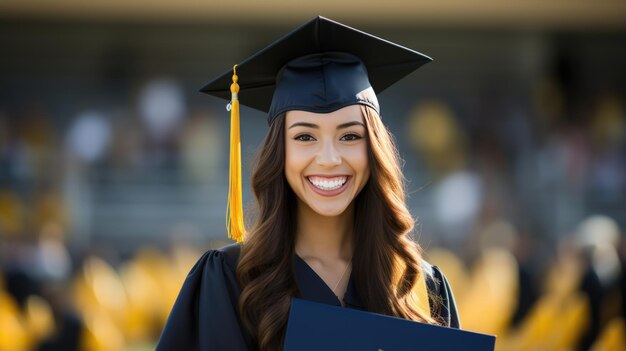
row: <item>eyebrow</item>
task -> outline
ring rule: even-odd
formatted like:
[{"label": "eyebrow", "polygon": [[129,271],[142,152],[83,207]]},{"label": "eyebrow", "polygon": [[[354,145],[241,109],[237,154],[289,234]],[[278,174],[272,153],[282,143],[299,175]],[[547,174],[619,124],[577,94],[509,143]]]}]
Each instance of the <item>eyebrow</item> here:
[{"label": "eyebrow", "polygon": [[[306,127],[315,129],[319,129],[319,126],[315,124],[306,122],[297,122],[293,124],[287,129],[289,129],[300,126],[302,127]],[[358,121],[350,121],[352,122],[348,122],[338,125],[336,129],[344,129],[353,126],[357,125],[361,126],[365,128],[365,126],[362,122]]]}]

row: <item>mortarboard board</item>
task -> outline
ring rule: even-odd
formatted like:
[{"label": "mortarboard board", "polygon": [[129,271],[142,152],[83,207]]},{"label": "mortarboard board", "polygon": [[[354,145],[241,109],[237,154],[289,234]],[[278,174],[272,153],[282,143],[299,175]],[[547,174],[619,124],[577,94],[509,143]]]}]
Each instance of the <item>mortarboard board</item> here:
[{"label": "mortarboard board", "polygon": [[376,95],[397,81],[431,60],[428,56],[388,41],[322,17],[316,17],[250,57],[204,86],[200,91],[215,96],[231,101],[230,171],[227,222],[229,237],[238,241],[243,241],[244,227],[241,188],[241,170],[239,128],[239,93],[242,104],[267,113],[269,125],[281,114],[290,110],[301,110],[319,113],[328,113],[350,105],[361,104],[370,106],[381,114]]}]

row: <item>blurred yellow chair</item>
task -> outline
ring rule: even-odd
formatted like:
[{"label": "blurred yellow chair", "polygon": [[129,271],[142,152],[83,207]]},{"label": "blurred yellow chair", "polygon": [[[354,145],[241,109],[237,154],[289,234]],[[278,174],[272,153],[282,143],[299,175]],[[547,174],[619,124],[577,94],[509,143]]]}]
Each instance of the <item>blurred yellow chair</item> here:
[{"label": "blurred yellow chair", "polygon": [[129,307],[126,292],[121,280],[115,269],[99,257],[89,257],[85,261],[79,275],[75,278],[73,289],[76,305],[85,323],[85,331],[81,342],[86,350],[117,350],[125,346],[125,338],[122,331],[125,325],[126,315]]},{"label": "blurred yellow chair", "polygon": [[574,350],[584,330],[588,327],[590,316],[590,308],[587,296],[581,293],[575,293],[565,299],[557,322],[554,326],[554,331],[552,334],[552,342],[547,349],[567,351],[568,350]]},{"label": "blurred yellow chair", "polygon": [[[584,297],[577,294],[577,288],[580,282],[582,265],[573,251],[564,251],[560,256],[547,270],[546,279],[544,283],[545,294],[539,298],[519,327],[514,330],[510,330],[497,339],[497,351],[522,350],[553,350],[557,347],[571,344],[577,336],[573,334],[575,330],[581,330],[582,325],[585,321],[584,315],[588,314],[588,303]],[[568,314],[573,320],[564,321],[564,314]]]},{"label": "blurred yellow chair", "polygon": [[516,260],[507,250],[495,248],[485,250],[473,268],[469,283],[465,289],[466,291],[462,301],[458,307],[464,329],[498,335],[503,335],[508,329],[513,314],[517,305],[519,290],[518,268]]},{"label": "blurred yellow chair", "polygon": [[158,298],[160,302],[156,305],[159,310],[158,321],[159,325],[164,325],[173,305],[184,280],[178,272],[172,260],[157,249],[153,248],[142,248],[137,254],[134,259],[137,265],[150,275],[157,285],[158,290],[153,292],[154,298]]},{"label": "blurred yellow chair", "polygon": [[80,276],[77,277],[75,284],[76,301],[80,310],[102,309],[108,313],[113,319],[121,321],[128,304],[125,290],[120,278],[116,271],[107,263],[103,260],[97,257],[89,257],[84,262]]},{"label": "blurred yellow chair", "polygon": [[55,323],[53,313],[51,308],[47,301],[45,301],[41,296],[32,295],[27,298],[24,316],[26,329],[33,338],[39,342],[45,339],[54,332]]},{"label": "blurred yellow chair", "polygon": [[7,350],[16,351],[29,350],[34,344],[34,340],[28,333],[18,306],[11,296],[2,290],[0,290],[0,350]]},{"label": "blurred yellow chair", "polygon": [[569,295],[578,290],[582,276],[582,272],[583,266],[577,256],[573,253],[566,253],[559,258],[555,263],[548,268],[548,273],[546,277],[545,288],[546,293],[555,294],[564,297]]},{"label": "blurred yellow chair", "polygon": [[591,351],[626,351],[626,326],[623,318],[619,317],[613,319],[607,324],[598,337],[591,349]]},{"label": "blurred yellow chair", "polygon": [[89,350],[114,350],[120,347],[127,347],[149,343],[159,333],[167,318],[186,275],[181,274],[175,262],[155,248],[143,248],[138,251],[134,258],[122,265],[118,274],[114,268],[100,258],[91,257],[86,260],[80,273],[74,281],[74,291],[78,308],[81,312],[86,324],[86,330],[82,344]]},{"label": "blurred yellow chair", "polygon": [[84,330],[80,340],[81,350],[90,351],[116,351],[123,350],[126,344],[123,334],[114,322],[104,310],[94,308],[89,311],[83,311]]},{"label": "blurred yellow chair", "polygon": [[140,264],[133,260],[125,263],[120,270],[120,276],[124,285],[128,298],[128,304],[124,326],[124,331],[129,343],[140,343],[148,341],[152,337],[155,330],[161,327],[157,322],[160,320],[161,312],[162,297],[159,291],[159,285],[149,272]]},{"label": "blurred yellow chair", "polygon": [[173,248],[171,256],[167,256],[157,249],[148,247],[140,249],[134,257],[123,265],[120,270],[120,277],[125,289],[128,301],[123,330],[127,341],[129,345],[139,345],[152,342],[155,335],[159,334],[162,329],[186,276],[201,254],[198,250],[184,246],[178,246]]},{"label": "blurred yellow chair", "polygon": [[573,350],[589,320],[589,305],[585,294],[575,293],[565,297],[554,293],[543,295],[533,307],[518,329],[510,332],[498,346],[497,350],[508,351],[522,351],[541,350],[562,351]]},{"label": "blurred yellow chair", "polygon": [[527,316],[518,328],[507,335],[505,342],[500,344],[498,350],[508,351],[511,350],[518,350],[522,351],[529,350],[539,350],[539,347],[549,339],[555,324],[559,322],[557,318],[559,313],[561,300],[560,296],[552,294],[541,297],[531,309]]}]

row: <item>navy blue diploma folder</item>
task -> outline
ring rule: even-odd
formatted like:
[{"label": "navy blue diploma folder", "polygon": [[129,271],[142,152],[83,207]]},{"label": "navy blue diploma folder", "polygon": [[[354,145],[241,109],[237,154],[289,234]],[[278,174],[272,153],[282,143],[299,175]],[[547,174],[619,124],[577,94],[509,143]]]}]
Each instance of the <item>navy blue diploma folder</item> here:
[{"label": "navy blue diploma folder", "polygon": [[403,351],[407,350],[432,351],[470,350],[483,351],[493,351],[495,346],[495,336],[482,334],[444,327],[431,325],[383,315],[346,308],[317,303],[299,299],[292,299],[284,347],[284,351],[332,351],[336,350],[379,351]]}]

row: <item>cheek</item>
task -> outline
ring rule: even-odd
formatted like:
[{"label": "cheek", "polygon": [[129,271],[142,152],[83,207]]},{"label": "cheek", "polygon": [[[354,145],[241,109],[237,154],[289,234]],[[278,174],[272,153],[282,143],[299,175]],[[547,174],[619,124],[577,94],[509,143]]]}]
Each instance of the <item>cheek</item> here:
[{"label": "cheek", "polygon": [[301,173],[304,168],[304,163],[303,161],[305,158],[301,150],[295,148],[287,143],[285,150],[285,175],[289,183],[293,186],[292,182],[293,182],[300,178]]},{"label": "cheek", "polygon": [[369,165],[367,151],[365,144],[363,147],[356,148],[351,150],[347,155],[347,157],[351,162],[353,169],[358,172],[365,172],[361,175],[369,175]]},{"label": "cheek", "polygon": [[285,166],[284,170],[285,176],[286,176],[288,181],[291,181],[290,177],[294,166],[294,163],[295,159],[293,155],[293,151],[292,153],[287,145],[285,152]]},{"label": "cheek", "polygon": [[357,174],[359,183],[358,186],[358,192],[362,189],[369,179],[370,175],[369,161],[366,147],[365,145],[362,149],[358,150],[352,156],[352,167]]}]

